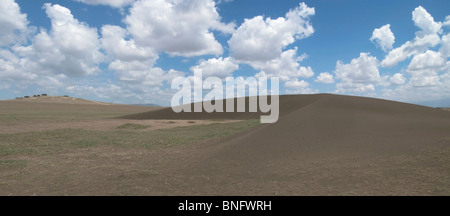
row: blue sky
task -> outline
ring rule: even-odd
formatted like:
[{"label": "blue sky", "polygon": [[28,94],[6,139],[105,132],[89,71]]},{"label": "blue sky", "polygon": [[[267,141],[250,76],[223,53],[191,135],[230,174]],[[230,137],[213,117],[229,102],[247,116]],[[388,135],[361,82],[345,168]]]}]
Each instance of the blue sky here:
[{"label": "blue sky", "polygon": [[188,0],[184,1],[164,0],[65,0],[61,1],[39,0],[0,0],[0,27],[2,31],[0,35],[0,100],[42,93],[53,95],[68,95],[101,101],[121,103],[151,103],[168,105],[175,90],[170,89],[170,81],[177,76],[191,77],[194,68],[202,68],[207,74],[221,77],[230,76],[281,76],[280,93],[287,94],[330,93],[367,96],[435,106],[450,106],[450,9],[450,2],[446,0],[420,1],[407,0],[403,1],[333,0],[290,1],[210,0]]}]

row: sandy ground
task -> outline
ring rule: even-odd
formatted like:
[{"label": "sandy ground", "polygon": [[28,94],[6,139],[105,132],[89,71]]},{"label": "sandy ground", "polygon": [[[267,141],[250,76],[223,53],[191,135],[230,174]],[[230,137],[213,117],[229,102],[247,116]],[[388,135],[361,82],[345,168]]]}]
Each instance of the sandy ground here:
[{"label": "sandy ground", "polygon": [[121,130],[119,126],[126,124],[134,124],[146,126],[150,127],[138,130],[142,131],[146,131],[162,129],[168,129],[177,127],[188,126],[202,125],[214,123],[229,123],[239,121],[237,120],[224,120],[219,122],[215,121],[207,120],[141,120],[112,119],[98,119],[96,120],[73,120],[62,122],[49,121],[10,123],[6,123],[0,124],[0,133],[4,134],[9,133],[16,133],[38,131],[43,131],[61,129],[80,129],[98,131]]},{"label": "sandy ground", "polygon": [[162,109],[161,107],[152,107],[114,104],[69,97],[55,96],[45,96],[41,97],[35,97],[24,99],[19,99],[4,101],[0,101],[0,115],[10,115],[16,117],[17,120],[0,121],[0,133],[13,133],[39,131],[62,129],[82,129],[98,131],[117,130],[119,126],[126,124],[136,124],[150,127],[139,130],[143,131],[173,128],[183,126],[191,126],[215,123],[225,123],[236,122],[236,120],[223,120],[219,121],[203,120],[196,120],[160,119],[156,120],[150,119],[139,120],[121,119],[115,117],[129,113],[137,113]]},{"label": "sandy ground", "polygon": [[[260,125],[229,137],[201,142],[164,148],[147,149],[137,148],[119,148],[109,145],[102,145],[44,156],[3,156],[2,160],[23,159],[30,160],[28,167],[21,170],[5,170],[0,179],[0,194],[5,195],[450,195],[450,112],[427,107],[375,99],[333,95],[302,95],[298,96],[284,96],[280,98],[281,113],[279,121],[275,124]],[[91,130],[118,130],[117,126],[126,123],[147,124],[154,128],[170,125],[169,120],[179,118],[177,124],[184,125],[195,119],[196,124],[209,123],[215,114],[174,114],[164,108],[120,119],[110,119],[61,123],[58,127],[79,127]],[[18,130],[27,126],[11,126]],[[143,120],[134,120],[140,116]]]},{"label": "sandy ground", "polygon": [[[446,163],[450,162],[450,113],[443,110],[410,104],[367,98],[322,94],[320,95],[304,95],[282,96],[280,100],[280,120],[274,124],[262,125],[252,130],[220,142],[214,145],[216,149],[212,152],[205,153],[183,170],[185,175],[182,179],[190,177],[191,181],[182,180],[178,183],[192,184],[200,182],[197,187],[189,192],[197,191],[202,194],[248,194],[271,195],[275,194],[290,195],[306,194],[311,195],[332,195],[341,194],[366,195],[370,194],[385,195],[403,195],[440,193],[450,195],[450,166]],[[209,113],[195,113],[171,114],[170,110],[161,109],[155,111],[129,116],[133,118],[157,118],[163,113],[164,118],[197,119],[211,118]],[[228,115],[229,118],[242,118],[242,113]],[[224,114],[218,113],[212,118],[217,116],[222,118]],[[255,114],[249,113],[250,118]]]}]

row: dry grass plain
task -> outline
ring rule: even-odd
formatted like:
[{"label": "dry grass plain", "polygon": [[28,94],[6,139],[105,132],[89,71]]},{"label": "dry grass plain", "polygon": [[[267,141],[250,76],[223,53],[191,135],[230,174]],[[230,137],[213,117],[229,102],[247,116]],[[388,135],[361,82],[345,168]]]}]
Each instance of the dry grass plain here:
[{"label": "dry grass plain", "polygon": [[[162,162],[171,158],[176,161],[174,156],[180,154],[179,149],[183,149],[187,145],[217,139],[256,125],[258,121],[212,120],[135,120],[114,119],[114,117],[161,108],[107,104],[78,99],[59,97],[48,97],[37,100],[25,99],[20,100],[0,101],[0,195],[113,195],[141,193],[140,186],[144,186],[147,181],[154,182],[153,177],[161,177],[155,174],[162,171],[162,165],[171,166]],[[140,184],[133,185],[129,180],[133,182],[140,181]],[[147,191],[150,196],[152,191]]]},{"label": "dry grass plain", "polygon": [[[425,107],[373,99],[330,95],[312,95],[308,96],[283,96],[280,100],[281,111],[280,120],[276,124],[262,125],[256,119],[238,120],[208,119],[209,115],[183,116],[174,117],[166,110],[159,108],[92,103],[88,101],[65,103],[26,101],[0,101],[0,195],[450,195],[450,112]],[[131,119],[123,118],[118,116],[131,116]]]}]

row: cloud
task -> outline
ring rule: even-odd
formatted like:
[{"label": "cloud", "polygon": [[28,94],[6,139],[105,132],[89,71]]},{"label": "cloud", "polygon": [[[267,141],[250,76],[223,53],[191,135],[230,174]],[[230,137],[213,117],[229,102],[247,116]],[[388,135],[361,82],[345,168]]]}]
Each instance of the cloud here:
[{"label": "cloud", "polygon": [[167,100],[173,92],[169,89],[170,90],[162,90],[158,87],[150,87],[145,89],[145,91],[137,91],[128,87],[111,83],[103,83],[94,85],[88,84],[82,84],[70,85],[62,89],[68,94],[75,95],[78,97],[89,98],[99,98],[103,101],[117,103],[122,103],[125,101],[132,104],[144,104],[149,103],[163,105],[169,105]]},{"label": "cloud", "polygon": [[315,94],[319,91],[309,88],[309,83],[303,80],[300,80],[300,81],[296,78],[293,79],[285,83],[285,87],[288,88],[284,91],[288,94]]},{"label": "cloud", "polygon": [[378,28],[374,29],[372,36],[370,39],[370,40],[375,42],[380,46],[382,50],[386,52],[392,49],[395,41],[395,37],[390,28],[390,25],[388,24]]},{"label": "cloud", "polygon": [[383,61],[381,63],[381,67],[390,67],[394,66],[412,56],[423,52],[427,50],[432,47],[434,47],[440,43],[440,37],[435,34],[427,35],[421,38],[415,38],[412,42],[408,41],[401,46],[390,51]]},{"label": "cloud", "polygon": [[383,61],[381,63],[381,67],[390,67],[394,66],[410,57],[414,55],[419,54],[424,52],[430,48],[437,46],[440,42],[440,38],[438,34],[442,32],[441,27],[442,23],[433,21],[434,19],[423,7],[419,6],[412,13],[414,23],[422,30],[417,32],[414,40],[405,42],[403,45],[390,51]]},{"label": "cloud", "polygon": [[60,87],[64,85],[63,81],[67,81],[67,76],[62,74],[56,75],[49,75],[43,74],[38,70],[32,70],[35,63],[12,52],[5,50],[0,50],[0,85],[10,88],[15,92],[19,92],[32,86],[39,86],[39,88],[46,91],[53,90]]},{"label": "cloud", "polygon": [[130,88],[136,89],[140,91],[145,91],[141,90],[150,86],[163,86],[164,82],[171,83],[172,79],[179,76],[184,76],[186,73],[178,71],[172,69],[168,71],[166,71],[158,67],[154,67],[143,62],[134,61],[130,62],[116,60],[108,66],[110,71],[114,71],[116,79],[124,85]]},{"label": "cloud", "polygon": [[382,96],[388,99],[419,103],[417,102],[434,101],[441,101],[446,103],[447,105],[443,104],[443,106],[447,106],[449,101],[448,100],[450,97],[450,70],[450,65],[447,61],[447,64],[442,70],[440,75],[433,71],[421,71],[420,73],[411,75],[411,80],[402,85],[398,85],[395,89],[387,89],[383,90]]},{"label": "cloud", "polygon": [[208,54],[219,55],[223,53],[223,47],[215,38],[212,30],[216,30],[225,33],[230,33],[234,31],[234,23],[225,24],[220,21],[221,19],[213,0],[188,0],[184,1],[170,0],[142,0],[134,3],[130,9],[130,13],[124,20],[130,33],[138,45],[147,47],[153,47],[158,51],[165,52],[171,55],[190,57],[204,55]]},{"label": "cloud", "polygon": [[238,61],[248,63],[269,61],[277,58],[283,53],[283,49],[290,44],[294,43],[296,39],[300,39],[308,37],[314,33],[314,30],[309,21],[309,17],[315,14],[314,8],[310,8],[304,3],[300,3],[299,7],[289,11],[285,17],[280,17],[276,19],[267,18],[265,19],[261,16],[257,16],[251,19],[246,19],[241,25],[233,34],[231,38],[228,42],[230,47],[231,56]]},{"label": "cloud", "polygon": [[23,60],[14,53],[8,50],[0,49],[0,82],[2,81],[7,83],[12,82],[12,83],[23,82],[28,82],[38,77],[35,73],[31,73],[24,70],[23,69],[28,62]]},{"label": "cloud", "polygon": [[19,5],[13,0],[3,0],[0,5],[0,47],[10,45],[19,42],[23,41],[24,37],[28,27],[28,22],[26,14],[21,13]]},{"label": "cloud", "polygon": [[436,52],[431,50],[427,50],[426,52],[421,54],[415,55],[408,67],[408,71],[415,71],[427,69],[433,69],[440,68],[445,65],[445,60],[441,55],[439,52]]},{"label": "cloud", "polygon": [[351,60],[350,64],[345,64],[339,60],[337,63],[335,72],[336,78],[341,80],[345,82],[350,82],[365,83],[378,82],[380,79],[379,71],[377,66],[378,64],[376,57],[370,56],[370,53],[360,53],[360,57]]},{"label": "cloud", "polygon": [[335,82],[334,80],[334,76],[331,74],[327,72],[323,72],[325,73],[320,73],[319,75],[315,81],[319,83],[321,83],[330,84]]},{"label": "cloud", "polygon": [[440,84],[438,73],[446,64],[446,62],[439,52],[429,50],[425,52],[426,53],[415,55],[408,67],[407,72],[412,75],[411,79],[412,85],[416,87],[435,86]]},{"label": "cloud", "polygon": [[450,33],[448,34],[447,34],[443,36],[442,35],[441,42],[442,44],[439,51],[442,55],[444,57],[450,57]]},{"label": "cloud", "polygon": [[310,84],[307,82],[303,80],[300,80],[300,82],[297,78],[293,78],[295,79],[290,80],[285,83],[285,87],[288,88],[284,91],[288,94],[315,94],[319,91],[309,88]]},{"label": "cloud", "polygon": [[[117,72],[116,74],[121,81],[133,81],[140,82],[145,80],[146,75],[157,73],[161,75],[160,70],[153,71],[151,70],[158,57],[158,55],[155,50],[149,47],[138,47],[133,39],[124,39],[129,36],[127,31],[119,26],[104,25],[101,30],[102,35],[101,42],[102,47],[106,52],[111,62],[110,63],[108,69]],[[163,79],[161,76],[161,79],[154,79],[152,83],[159,81],[162,83]]]},{"label": "cloud", "polygon": [[288,88],[296,88],[303,89],[308,87],[309,85],[309,83],[303,80],[299,81],[297,80],[299,79],[295,79],[291,80],[285,83],[285,86]]},{"label": "cloud", "polygon": [[76,1],[92,5],[107,5],[112,7],[119,8],[132,4],[135,0],[74,0]]},{"label": "cloud", "polygon": [[280,57],[273,60],[259,63],[259,62],[252,63],[251,66],[256,69],[262,71],[255,75],[258,77],[264,76],[269,77],[275,76],[280,77],[280,81],[287,81],[293,78],[300,77],[305,78],[309,78],[315,75],[311,67],[300,66],[300,62],[307,56],[298,57],[296,54],[297,48],[291,49],[282,53]]},{"label": "cloud", "polygon": [[339,60],[337,63],[335,72],[336,78],[341,81],[337,85],[337,92],[341,93],[346,92],[359,92],[374,91],[374,83],[378,83],[381,79],[378,68],[378,61],[376,57],[370,56],[370,53],[360,53],[360,57],[352,59],[349,64],[345,64]]},{"label": "cloud", "polygon": [[131,88],[138,89],[146,88],[149,86],[163,86],[163,82],[166,81],[170,83],[173,78],[178,76],[182,76],[186,75],[182,72],[171,70],[167,72],[160,68],[157,67],[153,68],[149,68],[145,70],[120,70],[116,71],[116,75],[117,79],[127,85]]},{"label": "cloud", "polygon": [[339,93],[351,92],[354,93],[364,93],[371,92],[375,91],[375,87],[374,84],[353,83],[352,83],[339,83],[336,85],[337,89],[336,92]]},{"label": "cloud", "polygon": [[300,3],[299,6],[287,12],[285,16],[274,19],[269,17],[257,16],[250,19],[245,19],[244,21],[233,34],[231,38],[228,42],[230,49],[230,55],[236,62],[248,64],[253,68],[260,71],[254,77],[279,77],[281,81],[286,82],[284,86],[289,86],[286,92],[299,93],[313,92],[313,90],[306,88],[299,88],[307,82],[303,80],[298,82],[298,78],[309,78],[315,75],[311,67],[300,66],[300,62],[307,57],[306,54],[299,56],[297,54],[298,48],[296,47],[286,50],[287,47],[296,41],[310,36],[314,33],[314,29],[310,23],[309,18],[315,14],[315,9],[309,7],[304,3]]},{"label": "cloud", "polygon": [[394,74],[391,78],[390,76],[389,83],[392,85],[401,85],[405,84],[406,80],[406,78],[402,75],[404,74],[398,73]]},{"label": "cloud", "polygon": [[124,91],[121,87],[113,84],[103,84],[105,85],[97,86],[97,87],[86,85],[76,85],[68,86],[64,89],[69,93],[79,95],[83,95],[88,96],[87,94],[95,95],[96,97],[103,98],[110,98],[113,94],[126,96],[127,97],[133,96],[133,93]]},{"label": "cloud", "polygon": [[412,13],[412,19],[417,27],[419,27],[422,31],[417,32],[416,34],[419,38],[423,35],[436,34],[440,32],[441,32],[442,23],[440,22],[435,22],[433,17],[421,6],[418,6]]},{"label": "cloud", "polygon": [[[158,58],[158,52],[152,47],[139,45],[127,30],[118,26],[108,25],[102,26],[100,39],[96,29],[75,19],[69,9],[56,4],[44,4],[43,8],[51,21],[51,28],[47,30],[43,28],[35,36],[31,37],[29,42],[12,46],[7,49],[0,49],[0,86],[14,88],[19,91],[35,86],[48,92],[62,93],[60,91],[88,98],[97,97],[119,102],[141,101],[156,102],[151,100],[156,98],[163,103],[162,95],[169,96],[164,92],[173,92],[169,89],[162,90],[165,82],[170,82],[175,76],[185,76],[183,72],[172,70],[167,71],[153,66]],[[101,83],[93,85],[92,83],[105,81],[92,81],[100,78],[95,76],[104,72],[98,67],[102,63],[109,63],[108,70],[114,73],[113,81],[107,80],[108,84]],[[9,82],[15,85],[4,85]]]},{"label": "cloud", "polygon": [[447,15],[443,24],[441,25],[446,26],[450,26],[450,15]]},{"label": "cloud", "polygon": [[239,68],[238,64],[234,63],[231,59],[230,57],[225,58],[219,57],[221,58],[212,58],[205,61],[206,60],[201,60],[198,65],[191,67],[191,71],[193,71],[196,69],[201,69],[204,77],[217,76],[215,77],[223,78],[232,76],[232,73]]},{"label": "cloud", "polygon": [[[169,98],[177,91],[170,89],[164,88],[160,86],[142,84],[136,85],[124,82],[115,83],[107,82],[96,82],[92,83],[80,83],[70,84],[66,83],[61,89],[65,92],[71,95],[75,95],[79,97],[88,98],[101,98],[103,101],[119,103],[124,103],[141,104],[150,103],[168,106],[169,104]],[[171,72],[162,72],[166,74],[171,74]]]},{"label": "cloud", "polygon": [[[69,9],[56,4],[44,4],[43,8],[51,21],[51,27],[48,31],[43,28],[35,35],[29,37],[30,41],[23,41],[19,44],[11,45],[8,50],[4,49],[0,49],[0,64],[3,65],[0,69],[0,80],[14,83],[11,87],[16,92],[20,92],[30,88],[37,88],[44,90],[48,93],[56,93],[71,83],[82,81],[84,77],[101,73],[99,66],[105,59],[100,49],[99,37],[96,28],[92,28],[74,18]],[[24,30],[29,32],[31,27]]]},{"label": "cloud", "polygon": [[[450,61],[447,60],[450,55],[450,34],[444,32],[441,26],[448,26],[449,15],[444,22],[436,22],[434,19],[423,7],[419,6],[413,11],[412,15],[414,23],[420,30],[417,31],[413,40],[405,42],[403,45],[390,51],[381,63],[382,67],[391,67],[405,60],[410,57],[412,57],[405,72],[410,76],[409,81],[400,73],[394,74],[389,80],[391,85],[396,85],[396,89],[383,89],[383,97],[396,100],[415,102],[421,102],[429,100],[441,100],[444,98],[450,98]],[[440,45],[439,50],[435,47]]]},{"label": "cloud", "polygon": [[101,42],[102,47],[106,52],[110,61],[108,69],[115,72],[115,75],[118,81],[129,88],[143,92],[147,91],[143,88],[147,88],[150,86],[162,86],[164,82],[171,82],[172,78],[176,76],[184,76],[184,73],[173,70],[165,71],[162,69],[157,67],[153,67],[158,58],[158,54],[155,49],[149,47],[145,47],[137,45],[133,38],[129,38],[129,34],[126,29],[124,29],[118,26],[108,25],[104,25],[101,30],[102,35]]},{"label": "cloud", "polygon": [[125,38],[129,36],[128,32],[124,29],[118,26],[108,25],[102,26],[101,33],[102,34],[101,43],[102,47],[106,52],[112,59],[117,59],[123,61],[149,61],[153,64],[157,60],[158,56],[155,50],[150,47],[143,47],[137,46],[134,40],[130,39],[126,40]]},{"label": "cloud", "polygon": [[98,64],[104,60],[104,56],[100,51],[99,37],[96,28],[91,28],[86,24],[80,22],[73,17],[70,10],[57,4],[53,5],[46,3],[44,8],[48,16],[51,20],[52,26],[49,32],[41,28],[40,33],[33,38],[32,44],[28,49],[24,48],[27,53],[29,60],[33,62],[42,73],[47,74],[65,74],[71,76],[83,76],[95,74],[99,72]]}]

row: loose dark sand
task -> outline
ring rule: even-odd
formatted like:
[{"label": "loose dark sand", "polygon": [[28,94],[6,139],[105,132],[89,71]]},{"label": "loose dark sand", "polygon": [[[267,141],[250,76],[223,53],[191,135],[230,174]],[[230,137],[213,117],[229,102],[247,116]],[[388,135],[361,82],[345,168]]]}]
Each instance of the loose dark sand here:
[{"label": "loose dark sand", "polygon": [[[251,130],[226,139],[218,143],[210,144],[209,150],[181,168],[179,175],[172,177],[174,190],[182,194],[270,194],[296,195],[351,194],[427,194],[424,188],[433,184],[444,194],[450,195],[450,168],[449,163],[450,133],[450,112],[422,106],[370,98],[322,94],[310,95],[280,96],[280,117],[278,123],[261,125]],[[220,113],[188,113],[174,114],[170,108],[128,116],[134,119],[207,119],[216,118],[243,119],[258,117],[261,113],[224,114]],[[426,154],[438,154],[438,158],[428,158]]]}]

